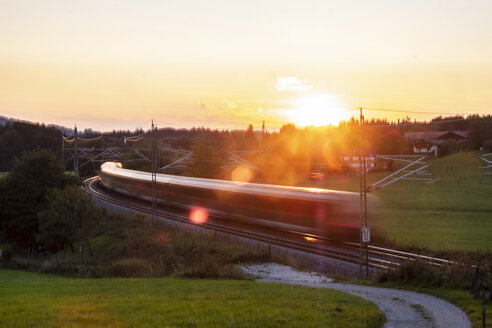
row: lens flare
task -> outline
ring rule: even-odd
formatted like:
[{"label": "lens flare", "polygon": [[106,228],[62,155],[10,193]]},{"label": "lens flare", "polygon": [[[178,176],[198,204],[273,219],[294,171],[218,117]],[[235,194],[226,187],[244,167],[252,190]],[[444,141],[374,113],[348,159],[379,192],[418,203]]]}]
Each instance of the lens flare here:
[{"label": "lens flare", "polygon": [[208,212],[206,209],[198,207],[191,209],[189,217],[191,221],[195,224],[202,224],[206,222],[208,218]]},{"label": "lens flare", "polygon": [[252,176],[252,172],[249,168],[242,166],[238,166],[232,171],[231,176],[231,180],[237,182],[246,182],[244,183],[251,181]]}]

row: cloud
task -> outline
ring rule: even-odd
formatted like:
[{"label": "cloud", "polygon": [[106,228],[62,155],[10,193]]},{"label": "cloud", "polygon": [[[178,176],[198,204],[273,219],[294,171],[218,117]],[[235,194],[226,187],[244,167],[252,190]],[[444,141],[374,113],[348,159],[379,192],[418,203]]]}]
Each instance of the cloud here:
[{"label": "cloud", "polygon": [[282,92],[285,91],[305,91],[310,89],[314,87],[313,86],[309,84],[304,80],[300,80],[298,77],[292,76],[277,76],[276,80],[275,87],[277,90]]},{"label": "cloud", "polygon": [[226,98],[223,98],[221,101],[221,102],[226,108],[233,109],[237,109],[238,107],[234,102]]}]

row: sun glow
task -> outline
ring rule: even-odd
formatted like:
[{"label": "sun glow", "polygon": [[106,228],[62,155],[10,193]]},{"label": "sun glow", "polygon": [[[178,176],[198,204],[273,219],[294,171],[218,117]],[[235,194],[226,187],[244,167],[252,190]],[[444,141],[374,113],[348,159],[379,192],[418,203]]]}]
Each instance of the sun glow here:
[{"label": "sun glow", "polygon": [[294,123],[301,126],[310,126],[337,125],[342,120],[347,119],[347,114],[344,109],[340,107],[340,106],[332,96],[325,94],[318,94],[299,99],[296,103],[295,109],[289,110],[287,114],[289,119]]}]

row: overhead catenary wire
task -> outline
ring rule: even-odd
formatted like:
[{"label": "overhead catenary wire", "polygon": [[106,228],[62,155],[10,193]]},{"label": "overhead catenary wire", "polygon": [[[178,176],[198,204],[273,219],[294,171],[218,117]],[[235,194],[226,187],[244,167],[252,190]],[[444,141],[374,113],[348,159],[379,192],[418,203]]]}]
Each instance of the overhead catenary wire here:
[{"label": "overhead catenary wire", "polygon": [[77,137],[78,141],[90,142],[99,140],[103,138],[102,134],[101,136],[96,137],[92,138],[85,138]]},{"label": "overhead catenary wire", "polygon": [[[488,113],[476,112],[472,113],[458,112],[452,112],[430,111],[420,111],[408,109],[381,108],[371,107],[362,107],[362,109],[367,110],[373,111],[392,112],[400,113],[419,114],[445,115],[460,115],[465,116],[465,115],[469,116],[480,115],[491,115],[492,113]],[[353,109],[353,111],[360,110],[361,106]]]},{"label": "overhead catenary wire", "polygon": [[126,144],[128,142],[137,142],[143,140],[144,137],[142,136],[140,136],[136,138],[128,137],[124,137],[124,143]]},{"label": "overhead catenary wire", "polygon": [[422,122],[417,121],[415,122],[402,123],[398,123],[394,121],[389,122],[386,124],[375,124],[367,123],[366,121],[366,127],[374,128],[374,127],[378,128],[379,127],[388,127],[386,128],[394,127],[413,126],[424,125],[439,124],[443,124],[463,121],[479,119],[481,119],[484,117],[476,116],[472,116],[470,117],[455,119],[444,119],[436,121]]},{"label": "overhead catenary wire", "polygon": [[65,142],[70,143],[74,142],[75,140],[75,138],[70,139],[64,136],[62,137]]}]

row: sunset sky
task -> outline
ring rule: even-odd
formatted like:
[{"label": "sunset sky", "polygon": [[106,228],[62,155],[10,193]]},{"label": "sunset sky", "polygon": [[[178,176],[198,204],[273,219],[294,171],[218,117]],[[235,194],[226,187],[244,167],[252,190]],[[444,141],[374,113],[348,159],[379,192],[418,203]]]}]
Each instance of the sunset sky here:
[{"label": "sunset sky", "polygon": [[[159,126],[229,128],[246,128],[250,122],[259,128],[263,119],[269,129],[276,129],[288,121],[302,125],[334,124],[357,114],[356,107],[381,108],[446,113],[492,113],[492,0],[469,0],[305,1],[154,1],[148,0],[46,1],[0,0],[0,115],[34,121],[105,130],[147,128],[153,118]],[[367,117],[427,119],[436,115],[367,111]]]}]

